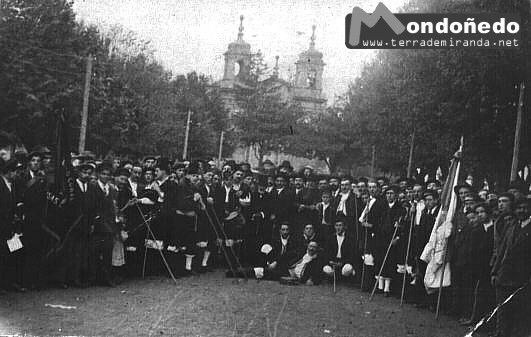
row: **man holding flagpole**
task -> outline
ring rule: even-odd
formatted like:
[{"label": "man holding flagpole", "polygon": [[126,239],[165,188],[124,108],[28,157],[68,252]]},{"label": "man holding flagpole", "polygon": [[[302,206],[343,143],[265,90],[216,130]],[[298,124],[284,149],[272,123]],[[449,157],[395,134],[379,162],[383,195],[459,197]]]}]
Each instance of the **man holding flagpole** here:
[{"label": "man holding flagpole", "polygon": [[441,197],[441,207],[429,240],[421,256],[421,260],[427,263],[426,274],[425,272],[424,283],[429,294],[438,291],[438,297],[436,315],[438,319],[442,288],[451,286],[451,273],[449,260],[447,256],[448,240],[452,232],[452,221],[456,209],[457,201],[457,196],[453,191],[458,181],[460,166],[460,161],[463,148],[463,138],[461,138],[461,145],[451,162],[448,176],[444,185]]}]

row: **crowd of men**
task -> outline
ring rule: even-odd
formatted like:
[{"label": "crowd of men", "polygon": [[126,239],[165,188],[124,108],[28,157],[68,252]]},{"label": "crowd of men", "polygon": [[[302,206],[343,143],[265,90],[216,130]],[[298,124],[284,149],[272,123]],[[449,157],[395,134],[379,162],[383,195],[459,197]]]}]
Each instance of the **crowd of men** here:
[{"label": "crowd of men", "polygon": [[[203,274],[219,266],[227,270],[227,276],[245,276],[314,285],[333,280],[370,291],[374,288],[384,296],[401,296],[404,283],[406,300],[418,306],[434,309],[437,295],[426,293],[423,282],[426,264],[421,258],[439,212],[442,180],[418,181],[401,177],[392,183],[386,178],[354,178],[347,175],[319,175],[309,166],[296,173],[287,161],[277,167],[267,160],[258,172],[251,170],[250,164],[227,161],[219,169],[214,161],[172,162],[165,158],[148,156],[137,162],[117,159],[97,160],[91,154],[74,157],[64,185],[58,184],[56,168],[49,149],[42,147],[22,157],[12,155],[12,148],[6,145],[0,151],[0,237],[4,243],[0,249],[0,287],[3,291],[41,289],[49,286],[82,287],[99,284],[113,287],[124,280],[152,274],[164,274],[178,277]],[[531,239],[529,187],[522,181],[512,182],[506,192],[479,189],[464,182],[454,189],[459,198],[446,258],[451,264],[452,287],[443,293],[443,309],[465,324],[473,324],[531,279]],[[497,328],[498,336],[511,336],[517,324],[518,314],[528,303],[518,298],[499,312]]]}]

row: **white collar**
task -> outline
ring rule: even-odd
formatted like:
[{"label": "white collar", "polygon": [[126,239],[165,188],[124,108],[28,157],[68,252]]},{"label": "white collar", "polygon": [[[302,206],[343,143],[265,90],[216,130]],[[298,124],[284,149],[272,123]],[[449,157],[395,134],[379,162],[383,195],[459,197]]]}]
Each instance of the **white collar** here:
[{"label": "white collar", "polygon": [[491,220],[488,222],[483,224],[484,230],[486,231],[493,225],[493,221]]},{"label": "white collar", "polygon": [[389,208],[391,208],[395,205],[396,201],[392,203],[388,203]]},{"label": "white collar", "polygon": [[107,189],[108,191],[109,185],[110,184],[103,184],[103,182],[101,182],[98,178],[98,184],[102,191],[106,192]]}]

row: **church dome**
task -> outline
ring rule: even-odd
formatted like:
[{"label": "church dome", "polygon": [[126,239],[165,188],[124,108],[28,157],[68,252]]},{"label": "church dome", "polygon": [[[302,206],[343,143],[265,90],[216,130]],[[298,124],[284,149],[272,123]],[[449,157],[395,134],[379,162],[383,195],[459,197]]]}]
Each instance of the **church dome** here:
[{"label": "church dome", "polygon": [[240,18],[240,24],[239,28],[238,37],[236,41],[232,42],[228,45],[228,51],[230,52],[245,53],[249,53],[251,48],[250,44],[244,41],[243,38],[243,29],[244,31],[243,22],[243,15],[241,15]]},{"label": "church dome", "polygon": [[322,59],[323,57],[323,53],[319,51],[315,48],[315,30],[316,26],[314,24],[312,27],[313,32],[312,33],[310,44],[308,49],[299,54],[299,62],[319,63],[319,64],[323,63]]}]

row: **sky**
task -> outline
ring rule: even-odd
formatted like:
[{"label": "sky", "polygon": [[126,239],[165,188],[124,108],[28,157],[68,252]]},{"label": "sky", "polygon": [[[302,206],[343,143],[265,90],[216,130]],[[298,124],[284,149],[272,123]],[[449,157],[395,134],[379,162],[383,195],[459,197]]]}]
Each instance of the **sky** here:
[{"label": "sky", "polygon": [[[229,43],[236,40],[240,21],[240,14],[244,16],[244,32],[243,39],[250,44],[253,52],[261,51],[269,67],[274,68],[275,56],[279,55],[279,67],[280,77],[288,79],[293,76],[298,55],[309,47],[312,25],[316,25],[316,49],[322,52],[325,65],[323,79],[323,90],[331,105],[335,96],[344,93],[360,72],[364,63],[374,55],[376,51],[366,50],[349,50],[344,45],[345,17],[356,5],[368,12],[372,12],[379,1],[363,0],[343,1],[333,0],[324,1],[314,0],[252,0],[214,1],[210,2],[195,0],[77,0],[73,3],[77,19],[104,29],[117,24],[136,33],[139,38],[151,41],[151,45],[155,50],[155,58],[175,74],[182,74],[194,71],[212,76],[214,80],[222,79],[224,60],[223,55]],[[387,0],[383,2],[393,13],[408,0]]]}]

